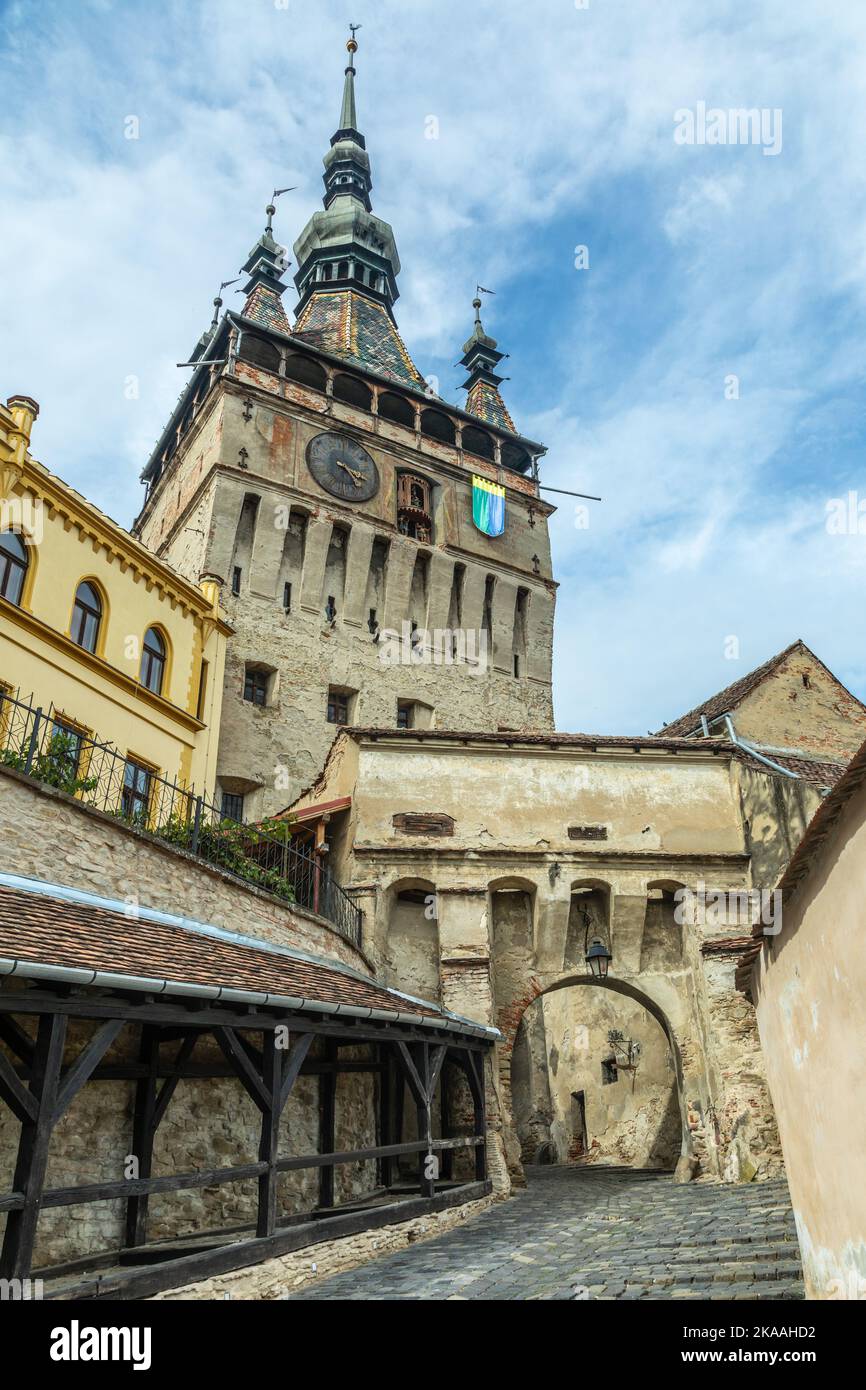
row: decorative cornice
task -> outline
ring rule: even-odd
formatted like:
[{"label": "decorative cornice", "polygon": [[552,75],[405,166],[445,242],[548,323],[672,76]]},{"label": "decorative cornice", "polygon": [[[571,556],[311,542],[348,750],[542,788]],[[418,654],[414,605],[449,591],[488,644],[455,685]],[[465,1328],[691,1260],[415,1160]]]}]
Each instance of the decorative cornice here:
[{"label": "decorative cornice", "polygon": [[81,647],[68,636],[51,627],[31,613],[0,597],[0,615],[30,635],[38,637],[56,649],[69,662],[82,665],[91,672],[102,677],[137,700],[145,703],[155,712],[174,721],[190,732],[197,734],[207,726],[193,715],[161,696],[150,691],[137,680],[129,676],[103,659]]}]

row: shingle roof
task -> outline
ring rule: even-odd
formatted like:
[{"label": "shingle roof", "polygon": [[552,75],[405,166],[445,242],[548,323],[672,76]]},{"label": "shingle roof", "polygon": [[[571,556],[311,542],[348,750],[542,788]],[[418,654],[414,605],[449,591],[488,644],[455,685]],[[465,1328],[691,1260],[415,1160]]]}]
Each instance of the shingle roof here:
[{"label": "shingle roof", "polygon": [[663,726],[659,733],[666,735],[686,734],[700,725],[702,715],[709,721],[736,708],[751,691],[772,673],[798,648],[809,651],[798,638],[784,650],[679,718]]},{"label": "shingle roof", "polygon": [[490,424],[513,433],[517,433],[516,428],[498,389],[486,381],[476,381],[469,391],[465,407],[467,412]]},{"label": "shingle roof", "polygon": [[360,294],[345,290],[317,291],[304,308],[295,326],[295,336],[362,368],[366,368],[416,388],[425,386],[424,379],[412,361],[396,327],[384,306]]},{"label": "shingle roof", "polygon": [[269,287],[259,283],[254,288],[245,303],[242,317],[258,323],[263,327],[287,334],[290,332],[290,326],[279,294]]},{"label": "shingle roof", "polygon": [[[342,966],[331,967],[301,953],[260,941],[252,944],[221,929],[193,923],[180,925],[165,914],[140,909],[137,916],[127,915],[104,900],[58,888],[34,882],[32,890],[0,883],[0,974],[27,975],[29,966],[49,967],[41,976],[50,978],[50,968],[81,970],[95,975],[128,976],[155,983],[154,993],[166,982],[194,987],[183,992],[214,998],[214,990],[241,991],[252,993],[340,1006],[355,1012],[367,1009],[420,1018],[456,1018],[431,1003],[414,1000]],[[466,1023],[466,1032],[482,1027]]]},{"label": "shingle roof", "polygon": [[845,773],[846,764],[822,760],[811,759],[806,757],[780,752],[761,746],[760,751],[774,762],[794,773],[803,780],[816,787],[833,787]]}]

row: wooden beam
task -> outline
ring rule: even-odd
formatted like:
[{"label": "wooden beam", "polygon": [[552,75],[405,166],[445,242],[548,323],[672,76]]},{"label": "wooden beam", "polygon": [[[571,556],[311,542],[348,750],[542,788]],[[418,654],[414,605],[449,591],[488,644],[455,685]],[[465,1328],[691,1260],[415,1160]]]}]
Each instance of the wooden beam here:
[{"label": "wooden beam", "polygon": [[[220,1026],[213,1029],[216,1040],[227,1059],[235,1069],[237,1075],[250,1097],[262,1113],[270,1108],[271,1101],[267,1082],[254,1065],[246,1049],[232,1027]],[[273,1034],[270,1034],[271,1044],[273,1044]],[[272,1045],[271,1052],[275,1050]]]},{"label": "wooden beam", "polygon": [[[382,1064],[378,1079],[379,1101],[379,1118],[378,1135],[381,1145],[388,1146],[393,1142],[394,1114],[393,1098],[394,1086],[394,1067],[390,1059],[386,1060],[387,1048],[379,1047],[379,1054]],[[389,1189],[393,1180],[394,1166],[390,1155],[382,1155],[379,1164],[379,1180],[384,1188]]]},{"label": "wooden beam", "polygon": [[23,1121],[12,1188],[22,1193],[24,1200],[22,1206],[9,1212],[0,1260],[0,1278],[21,1279],[29,1277],[48,1157],[48,1150],[55,1112],[67,1025],[66,1016],[47,1013],[40,1018],[34,1055],[30,1092],[38,1102],[38,1112]]},{"label": "wooden beam", "polygon": [[12,1018],[6,1015],[0,1014],[0,1038],[20,1060],[29,1066],[32,1062],[34,1053],[34,1043],[15,1022]]},{"label": "wooden beam", "polygon": [[73,1063],[66,1069],[61,1078],[54,1117],[54,1124],[59,1121],[125,1025],[123,1020],[109,1020],[101,1026],[81,1051]]},{"label": "wooden beam", "polygon": [[154,1132],[158,1129],[183,1073],[182,1067],[189,1059],[201,1034],[197,1032],[185,1037],[178,1051],[175,1061],[173,1074],[168,1076],[160,1090],[155,1101],[151,1123]]},{"label": "wooden beam", "polygon": [[284,1063],[282,1084],[279,1103],[279,1113],[283,1111],[299,1074],[304,1061],[315,1036],[313,1032],[305,1032],[296,1038],[288,1058]]},{"label": "wooden beam", "polygon": [[280,1118],[282,1111],[281,1098],[284,1049],[277,1048],[274,1032],[264,1035],[262,1079],[267,1102],[263,1107],[259,1151],[259,1160],[266,1166],[258,1182],[257,1238],[272,1236],[276,1226],[277,1169],[275,1165],[278,1151]]},{"label": "wooden beam", "polygon": [[[484,1069],[484,1058],[474,1053],[466,1052],[468,1073],[474,1080],[474,1085],[470,1082],[473,1094],[474,1124],[476,1135],[486,1136],[486,1103]],[[475,1174],[477,1180],[482,1181],[487,1178],[487,1149],[486,1145],[475,1149]]]},{"label": "wooden beam", "polygon": [[[332,1071],[319,1076],[319,1150],[322,1155],[334,1153],[336,1141],[335,1127],[336,1121],[336,1073]],[[331,1209],[334,1205],[335,1183],[335,1171],[333,1163],[320,1167],[319,1184],[319,1208]],[[329,1040],[326,1044],[326,1057],[332,1061],[336,1060],[338,1049],[335,1040]]]},{"label": "wooden beam", "polygon": [[[147,1068],[147,1076],[137,1082],[133,1115],[132,1153],[138,1160],[138,1177],[149,1178],[152,1172],[152,1159],[155,1130],[154,1117],[156,1103],[157,1077],[160,1055],[160,1038],[158,1028],[143,1023],[139,1041],[139,1059]],[[148,1194],[136,1194],[128,1196],[125,1215],[126,1245],[132,1247],[143,1245],[147,1239]]]},{"label": "wooden beam", "polygon": [[427,1148],[420,1156],[420,1190],[423,1197],[430,1198],[435,1195],[435,1182],[438,1162],[433,1172],[428,1171],[428,1163],[436,1162],[432,1152],[432,1134],[430,1049],[427,1042],[415,1044],[415,1053],[417,1060],[418,1075],[421,1082],[422,1097],[417,1106],[417,1122],[419,1139],[423,1138],[426,1142]]},{"label": "wooden beam", "polygon": [[[427,1099],[425,1083],[417,1069],[408,1045],[402,1041],[397,1041],[397,1056],[402,1065],[403,1070],[416,1104],[421,1105],[425,1104]],[[426,1044],[422,1043],[419,1045],[423,1048]]]},{"label": "wooden beam", "polygon": [[41,1203],[44,1209],[83,1204],[145,1194],[164,1193],[260,1178],[267,1168],[267,1163],[258,1162],[221,1169],[199,1170],[183,1174],[135,1179],[125,1179],[69,1188],[45,1190]]},{"label": "wooden beam", "polygon": [[62,1014],[78,1018],[122,1018],[127,1021],[156,1023],[164,1027],[179,1026],[185,1033],[192,1027],[202,1030],[223,1027],[262,1033],[280,1027],[336,1038],[347,1044],[379,1043],[385,1040],[445,1042],[452,1048],[488,1050],[492,1044],[488,1040],[459,1037],[443,1029],[336,1016],[332,1022],[322,1015],[288,1011],[243,1009],[206,1000],[194,1000],[173,1004],[161,997],[157,1000],[142,998],[142,1002],[133,1004],[129,998],[100,996],[95,992],[84,991],[71,995],[60,990],[48,993],[42,986],[24,991],[0,991],[0,1013],[26,1015]]},{"label": "wooden beam", "polygon": [[38,1113],[38,1101],[24,1085],[6,1056],[0,1052],[0,1096],[12,1110],[17,1119],[23,1123],[36,1121]]},{"label": "wooden beam", "polygon": [[383,1157],[408,1156],[449,1149],[473,1148],[477,1145],[484,1145],[485,1139],[474,1136],[458,1136],[448,1140],[420,1140],[324,1155],[318,1154],[278,1159],[277,1167],[280,1172],[292,1171],[321,1166],[325,1164],[343,1164],[361,1162]]},{"label": "wooden beam", "polygon": [[432,1104],[440,1074],[448,1049],[447,1045],[441,1044],[433,1049],[431,1055],[430,1072],[428,1088],[428,1101]]}]

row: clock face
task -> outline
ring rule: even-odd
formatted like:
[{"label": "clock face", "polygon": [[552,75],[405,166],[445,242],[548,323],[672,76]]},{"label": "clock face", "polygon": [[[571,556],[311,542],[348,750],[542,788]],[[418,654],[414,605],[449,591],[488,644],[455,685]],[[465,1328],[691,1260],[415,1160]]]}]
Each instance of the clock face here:
[{"label": "clock face", "polygon": [[371,499],[379,490],[379,474],[373,459],[359,443],[350,437],[335,433],[320,433],[311,440],[307,448],[307,461],[310,472],[318,484],[329,493],[343,500],[358,502]]}]

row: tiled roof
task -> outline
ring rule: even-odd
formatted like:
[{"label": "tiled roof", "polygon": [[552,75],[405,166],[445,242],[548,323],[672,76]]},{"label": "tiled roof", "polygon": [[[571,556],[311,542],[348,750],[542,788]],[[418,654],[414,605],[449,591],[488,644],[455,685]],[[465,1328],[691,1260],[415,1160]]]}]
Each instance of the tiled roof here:
[{"label": "tiled roof", "polygon": [[254,288],[246,301],[243,311],[243,317],[258,323],[264,328],[287,334],[291,331],[280,296],[266,285],[259,283]]},{"label": "tiled roof", "polygon": [[[0,884],[0,975],[14,973],[27,974],[27,965],[81,970],[98,974],[130,976],[150,981],[184,985],[200,988],[202,997],[213,997],[213,990],[239,991],[343,1006],[353,1010],[371,1009],[419,1017],[454,1019],[434,1004],[412,1000],[344,967],[335,969],[303,955],[265,943],[247,944],[248,940],[203,924],[178,925],[163,914],[140,910],[136,917],[100,903],[88,895],[52,896],[51,885],[34,885],[35,891]],[[10,972],[9,961],[15,962],[18,969]]]},{"label": "tiled roof", "polygon": [[398,730],[392,727],[366,726],[344,726],[340,732],[348,737],[433,742],[437,741],[484,742],[509,746],[513,744],[537,746],[556,746],[594,749],[599,748],[613,748],[692,752],[697,749],[714,753],[746,753],[727,741],[715,738],[689,739],[683,737],[606,735],[600,734],[506,730],[495,732],[471,730],[425,729]]},{"label": "tiled roof", "polygon": [[424,379],[412,361],[396,327],[384,306],[350,290],[314,292],[295,325],[294,335],[352,363],[413,387],[425,387]]},{"label": "tiled roof", "polygon": [[730,685],[687,713],[663,727],[659,732],[666,735],[686,734],[700,725],[701,715],[705,716],[708,721],[734,709],[765,679],[781,666],[787,658],[799,649],[820,663],[818,658],[798,639],[781,652]]},{"label": "tiled roof", "polygon": [[492,425],[516,434],[516,428],[497,388],[487,382],[479,380],[475,382],[469,391],[465,407],[467,412]]},{"label": "tiled roof", "polygon": [[800,756],[783,753],[761,746],[759,751],[776,763],[794,773],[803,780],[816,787],[833,787],[845,773],[846,764],[834,762],[815,760]]}]

